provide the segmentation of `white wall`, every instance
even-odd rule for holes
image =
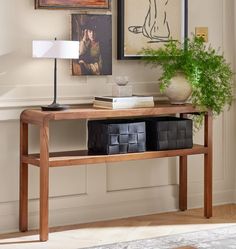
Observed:
[[[234,46],[234,54],[233,52],[234,58],[234,69],[236,72],[236,3],[234,0],[234,9],[233,7],[234,13],[234,40],[233,38]],[[235,183],[235,188],[234,201],[236,204],[236,180],[234,181]],[[236,162],[236,155],[235,151],[233,151],[234,159],[233,157],[234,161],[232,162]],[[234,118],[232,122],[234,122],[234,128],[236,124],[236,118],[234,115]],[[235,98],[236,96],[236,88],[235,86],[234,93]],[[236,178],[236,168],[235,170],[235,180]],[[234,138],[236,137],[235,135]],[[236,77],[235,78],[236,80]]]
[[[60,11],[34,10],[33,0],[0,0],[0,10],[9,9],[15,13],[13,18],[16,22],[5,35],[17,34],[11,47],[12,53],[0,57],[0,72],[6,72],[0,76],[0,152],[0,232],[17,230],[18,222],[19,124],[19,112],[26,106],[49,103],[52,93],[52,79],[53,63],[49,60],[39,60],[31,58],[31,40],[36,39],[48,39],[56,36],[61,39],[70,38],[70,11]],[[132,162],[94,165],[55,169],[50,170],[50,226],[100,220],[174,210],[178,209],[178,172],[175,158]],[[73,77],[70,73],[70,63],[66,61],[59,61],[59,95],[61,102],[75,103],[91,100],[94,95],[100,95],[109,94],[114,77],[121,74],[128,75],[134,87],[136,93],[150,93],[154,94],[158,92],[157,80],[158,72],[145,67],[138,62],[116,61],[116,0],[113,0],[113,76],[89,77]],[[235,136],[235,103],[230,111],[226,112],[214,121],[214,204],[233,202],[235,185],[234,154],[235,143],[233,133]],[[189,16],[190,34],[196,26],[209,26],[209,38],[212,45],[223,48],[229,61],[233,62],[234,45],[231,41],[233,36],[230,28],[234,24],[232,11],[234,0],[189,0]],[[86,123],[82,121],[75,122],[61,122],[52,124],[51,141],[51,150],[61,150],[85,148],[86,144],[86,139],[85,135]],[[203,206],[203,161],[201,156],[194,156],[189,161],[189,207]],[[38,176],[38,169],[30,167],[30,210],[29,218],[30,228],[38,226],[38,194],[39,189]],[[31,151],[38,151],[38,130],[33,126],[30,130],[30,143]],[[9,14],[5,18],[1,19],[0,28],[9,26]],[[202,131],[195,138],[196,142],[202,142]]]

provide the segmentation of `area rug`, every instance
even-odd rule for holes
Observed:
[[[236,225],[226,227],[222,228],[212,229],[195,232],[167,236],[149,239],[139,240],[128,242],[124,242],[106,245],[100,246],[90,247],[86,247],[92,249],[174,249],[184,247],[188,248],[207,249],[236,249]]]

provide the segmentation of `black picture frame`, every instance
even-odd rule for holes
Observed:
[[[141,56],[130,56],[125,55],[125,9],[125,1],[128,1],[126,0],[117,0],[117,12],[118,10],[117,17],[117,59],[120,60],[139,60],[143,57]],[[182,0],[182,2],[184,5],[184,12],[183,10],[184,18],[184,24],[182,28],[184,29],[183,34],[184,34],[184,38],[185,40],[188,36],[188,0]]]

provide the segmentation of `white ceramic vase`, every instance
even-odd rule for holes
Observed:
[[[164,93],[169,99],[172,105],[173,104],[183,104],[187,101],[190,96],[192,92],[192,88],[188,81],[187,80],[184,73],[180,72],[178,72],[171,80],[169,85],[164,92]]]

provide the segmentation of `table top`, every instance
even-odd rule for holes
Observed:
[[[154,107],[141,108],[123,109],[112,109],[96,108],[91,104],[81,104],[62,111],[43,111],[40,109],[28,109],[24,110],[21,114],[21,121],[29,123],[34,123],[39,124],[46,121],[55,120],[62,120],[85,119],[115,118],[142,117],[164,115],[169,115],[179,113],[199,113],[199,111],[190,104],[177,105],[173,105],[169,103],[165,102],[156,102]]]

